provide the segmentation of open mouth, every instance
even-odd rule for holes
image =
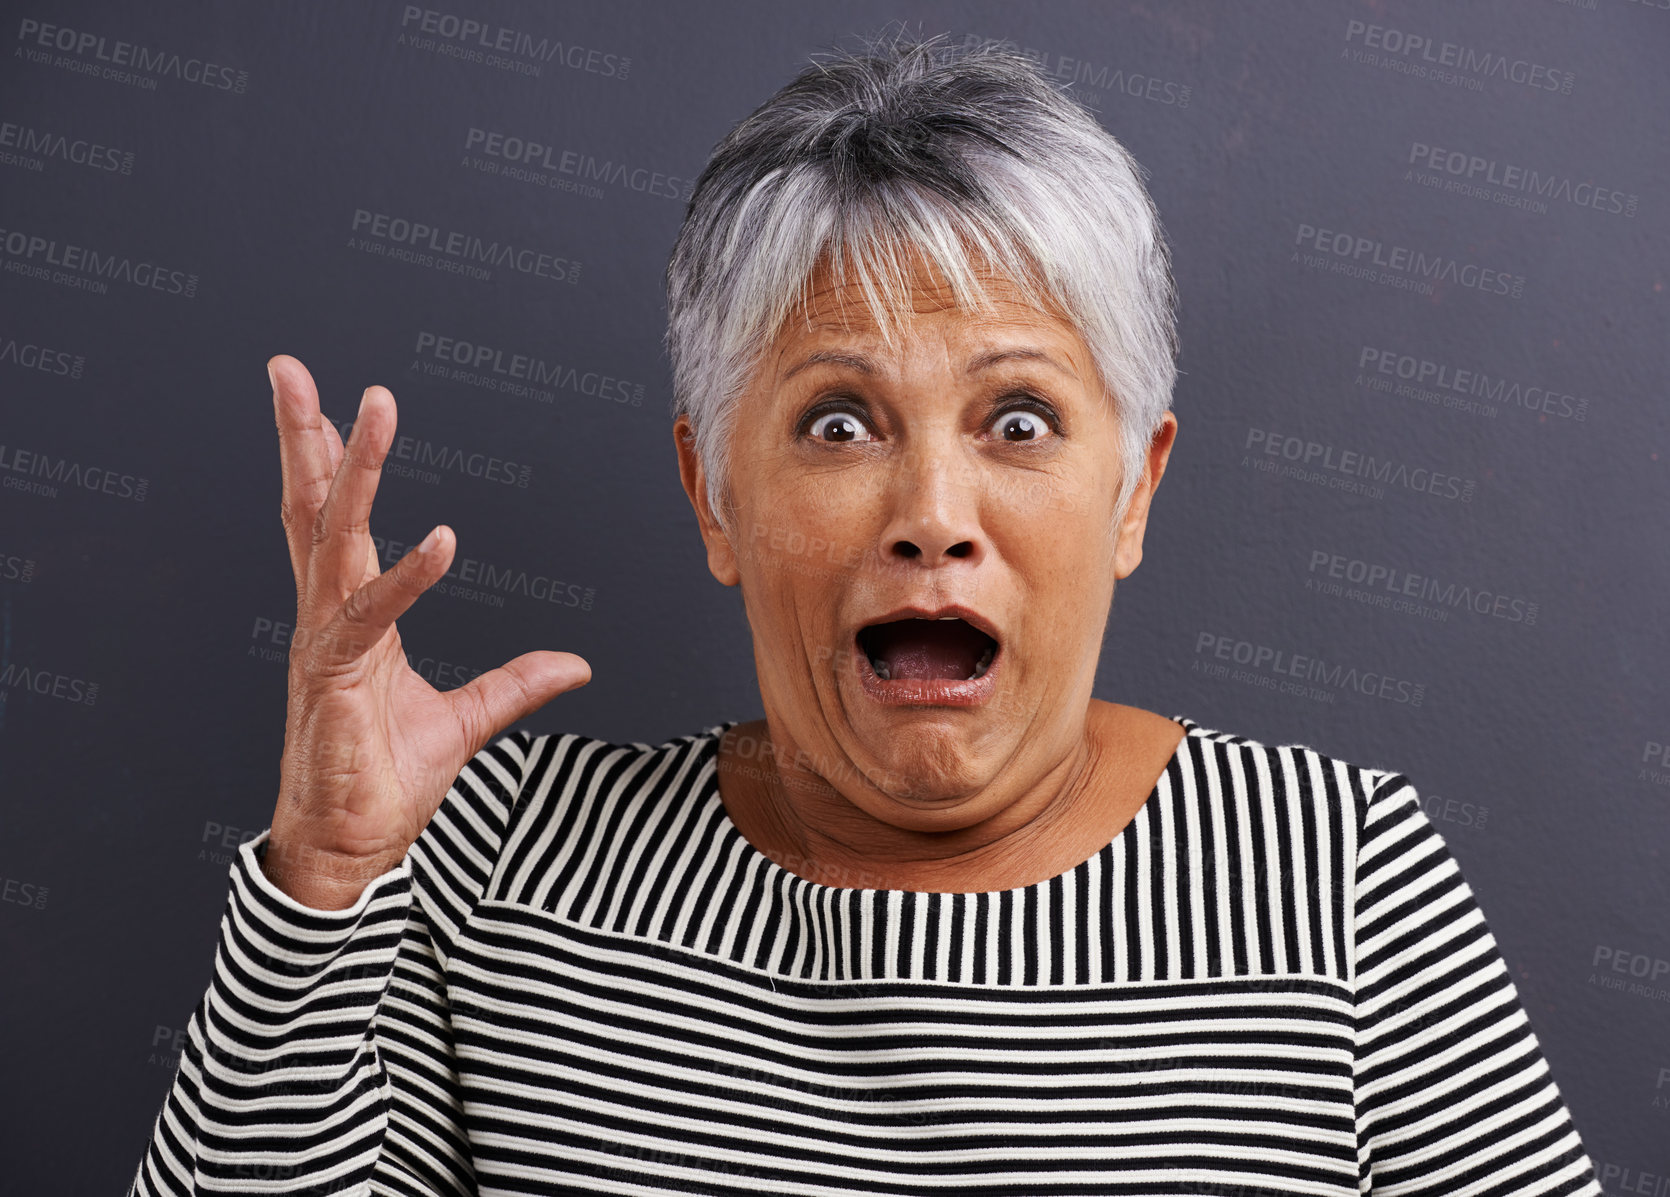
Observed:
[[[857,633],[858,648],[866,655],[877,677],[883,680],[970,680],[982,677],[991,665],[999,648],[997,640],[959,617],[949,616],[937,619],[909,618],[867,626]]]

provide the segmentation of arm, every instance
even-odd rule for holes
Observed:
[[[276,809],[269,829],[237,855],[210,986],[191,1019],[181,1065],[132,1188],[134,1193],[470,1191],[474,1187],[462,1130],[441,964],[444,943],[479,897],[521,782],[528,739],[495,735],[590,676],[586,662],[567,653],[528,652],[450,692],[438,692],[410,667],[394,623],[449,566],[455,542],[442,525],[385,571],[368,530],[372,503],[396,426],[392,395],[368,387],[347,445],[321,413],[314,381],[298,361],[281,355],[269,360],[282,475],[281,513],[297,588],[297,616],[290,646],[287,716]],[[402,1016],[414,1029],[400,1040]]]
[[[232,868],[232,881],[209,987],[192,1015],[179,1069],[130,1192],[137,1197],[223,1191],[289,1193],[351,1191],[367,1174],[380,1148],[386,1122],[387,1080],[371,1039],[371,1022],[391,972],[411,903],[410,871],[406,862],[368,884],[354,905],[342,910],[314,910],[292,900],[267,879],[258,860],[269,833],[239,847]]]
[[[348,909],[320,910],[304,906],[278,888],[260,868],[268,832],[238,849],[209,988],[192,1016],[179,1069],[129,1193],[134,1197],[221,1192],[288,1194],[394,1192],[474,1194],[475,1187],[453,1061],[442,954],[485,886],[525,774],[530,737],[521,733],[499,739],[470,760],[412,850],[397,866],[371,881]]]
[[[1601,1195],[1595,1173],[1543,1057],[1512,980],[1481,912],[1446,845],[1421,810],[1414,787],[1401,775],[1384,775],[1368,800],[1359,837],[1354,905],[1354,971],[1356,995],[1355,1093],[1360,1192],[1373,1194],[1492,1195],[1497,1197],[1564,1194]]]

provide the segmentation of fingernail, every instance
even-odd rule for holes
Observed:
[[[368,386],[363,393],[362,391],[362,397],[356,414],[363,414],[364,408],[369,395],[370,388]]]
[[[277,389],[276,375],[269,361],[266,368],[270,383],[275,393]]]
[[[419,549],[420,553],[426,554],[433,550],[438,543],[440,528],[437,526],[429,532],[425,538],[420,542]]]

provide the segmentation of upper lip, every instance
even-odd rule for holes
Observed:
[[[954,617],[962,620],[988,636],[1001,647],[1003,639],[995,623],[974,609],[957,604],[952,604],[933,608],[914,605],[900,608],[865,622],[854,632],[855,636],[866,628],[912,618],[930,620]]]

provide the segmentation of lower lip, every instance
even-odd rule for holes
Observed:
[[[1001,647],[982,676],[969,679],[880,679],[865,653],[855,652],[857,676],[866,695],[882,705],[910,707],[974,707],[986,703],[995,692],[996,677],[1002,666],[1005,655]]]

